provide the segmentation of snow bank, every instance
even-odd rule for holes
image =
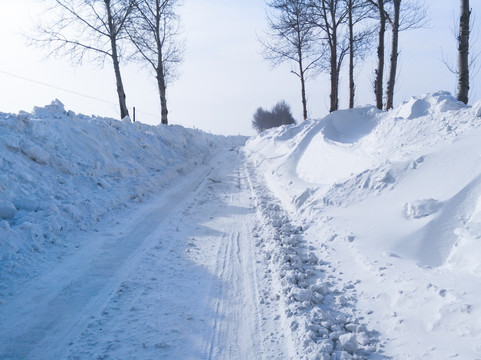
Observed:
[[[232,145],[233,141],[222,136],[216,136],[178,126],[152,126],[78,114],[66,110],[60,101],[56,100],[43,108],[34,108],[33,113],[8,114],[0,113],[0,213],[0,263],[7,272],[27,261],[32,255],[37,257],[51,245],[65,243],[68,234],[75,230],[86,230],[96,223],[107,213],[125,207],[132,202],[140,202],[150,194],[156,193],[197,166],[204,164],[214,153]],[[239,137],[237,144],[244,140]]]
[[[382,112],[372,107],[338,111],[321,120],[311,121],[277,130],[271,130],[248,142],[247,149],[258,166],[262,167],[271,187],[290,209],[317,213],[326,206],[346,207],[367,202],[382,195],[391,204],[370,210],[364,217],[384,219],[388,214],[402,223],[409,219],[421,219],[438,212],[443,204],[451,202],[466,216],[470,215],[473,199],[462,194],[475,192],[478,187],[478,177],[481,173],[475,166],[479,161],[479,154],[472,150],[480,147],[477,145],[480,103],[468,108],[444,91],[412,99],[390,112]],[[421,235],[407,251],[421,264],[442,265],[449,254],[447,247],[455,245],[456,239],[454,232],[458,222],[454,221],[448,233],[439,244],[439,251],[429,259],[423,253],[427,247],[438,246],[427,239],[432,233]],[[391,241],[384,242],[386,252],[398,247],[395,242],[410,236],[403,231]],[[411,233],[420,232],[419,226],[410,224]],[[437,215],[447,221],[442,214],[450,211],[445,209]],[[424,229],[430,229],[434,225],[424,224]],[[428,217],[433,222],[438,218]]]
[[[359,297],[359,306],[366,306],[367,318],[388,332],[391,354],[404,358],[441,358],[447,353],[465,358],[481,357],[481,349],[474,339],[481,334],[481,305],[477,283],[481,272],[481,156],[481,102],[467,107],[445,91],[416,97],[386,113],[370,107],[338,111],[320,120],[307,121],[297,125],[270,130],[247,142],[246,151],[250,159],[261,171],[269,186],[297,222],[311,228],[306,238],[329,247],[342,267],[339,277],[345,281],[358,281],[365,298]],[[458,336],[461,327],[470,329],[463,332],[463,341],[454,344],[447,339]],[[416,342],[420,337],[427,340],[426,348],[410,346],[409,341]],[[347,336],[342,339],[348,348],[355,342]],[[379,303],[377,312],[372,309],[373,298]],[[469,314],[462,310],[467,303],[470,309]],[[383,311],[395,313],[395,319]],[[319,249],[319,258],[326,254]]]

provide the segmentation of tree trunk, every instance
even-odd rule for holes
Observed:
[[[469,0],[461,0],[461,11],[459,28],[458,49],[458,80],[457,99],[466,104],[468,103],[469,83],[469,53],[470,15]]]
[[[307,112],[307,101],[306,97],[305,80],[305,74],[304,76],[305,71],[303,67],[303,55],[301,43],[301,34],[299,31],[297,34],[298,43],[297,48],[298,57],[299,71],[299,75],[301,83],[301,96],[303,111],[303,121],[307,120],[308,113]]]
[[[115,29],[114,20],[111,11],[110,0],[104,0],[108,18],[107,18],[109,29],[109,33],[110,37],[112,54],[111,55],[115,74],[117,89],[119,100],[121,119],[122,119],[129,115],[128,109],[126,103],[126,95],[124,89],[120,71],[120,65],[116,42],[117,38],[117,30]]]
[[[308,113],[307,112],[307,101],[306,96],[305,83],[304,74],[302,74],[301,79],[301,94],[302,98],[303,114],[303,119],[304,121],[307,120]]]
[[[331,58],[331,83],[330,106],[330,112],[334,112],[334,111],[338,110],[338,81],[337,58],[337,47],[331,50],[332,53]]]
[[[129,115],[128,109],[126,103],[126,97],[120,72],[120,67],[117,52],[117,50],[113,48],[113,52],[112,57],[115,74],[116,80],[117,90],[119,101],[120,110],[121,118],[122,119]]]
[[[378,0],[378,7],[380,23],[379,34],[378,47],[377,51],[378,57],[378,66],[376,72],[376,78],[374,84],[374,91],[376,99],[376,104],[377,108],[381,110],[383,107],[383,83],[384,61],[384,41],[386,26],[386,18],[384,10],[384,0]]]
[[[355,94],[354,71],[354,36],[353,13],[353,0],[348,0],[348,16],[349,38],[349,108],[353,109],[354,105]]]
[[[166,95],[166,88],[163,69],[162,67],[161,67],[157,69],[157,73],[156,77],[157,79],[160,99],[161,109],[161,123],[167,125],[168,123],[168,113]]]
[[[330,106],[330,112],[338,110],[338,93],[339,73],[337,63],[337,28],[336,24],[335,11],[331,4],[331,11],[332,31],[330,49],[331,54],[330,59],[330,71],[331,83]]]
[[[304,71],[302,63],[302,59],[299,63],[300,71],[301,90],[301,94],[303,110],[303,120],[307,120],[308,113],[307,112],[307,102],[306,95],[305,82]]]
[[[399,24],[400,12],[401,0],[393,0],[394,10],[394,17],[392,25],[392,45],[390,61],[390,70],[389,79],[387,85],[386,100],[386,104],[385,109],[388,110],[393,108],[393,104],[394,90],[396,78],[398,55]]]
[[[155,19],[155,36],[157,48],[157,67],[155,68],[160,100],[161,108],[161,123],[167,126],[168,122],[168,112],[166,94],[166,89],[165,72],[163,54],[163,44],[161,39],[162,25],[161,27],[162,11],[162,5],[160,0],[156,0]]]

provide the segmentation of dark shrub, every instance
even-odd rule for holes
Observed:
[[[295,124],[296,122],[291,113],[290,106],[284,101],[280,101],[273,107],[271,111],[264,110],[262,107],[258,108],[253,117],[252,125],[255,130],[259,133],[264,131],[270,128],[277,127],[283,125]]]

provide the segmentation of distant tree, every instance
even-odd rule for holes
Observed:
[[[260,40],[264,48],[264,57],[276,66],[286,61],[295,64],[296,70],[291,70],[292,73],[299,77],[301,84],[301,98],[303,110],[303,119],[306,120],[308,116],[307,110],[306,83],[310,71],[316,67],[321,59],[321,55],[317,47],[318,41],[313,25],[307,21],[307,0],[268,0],[267,5],[272,11],[269,13],[267,18],[270,31],[265,39]]]
[[[53,5],[49,10],[55,14],[48,21],[38,26],[38,37],[32,39],[32,43],[41,46],[48,46],[51,50],[50,54],[57,54],[68,55],[81,63],[85,56],[91,55],[103,63],[106,57],[111,58],[114,69],[121,119],[129,115],[126,103],[126,98],[120,70],[120,61],[122,52],[118,43],[125,39],[126,34],[125,29],[134,8],[136,0],[53,0]]]
[[[271,111],[265,110],[261,107],[258,108],[253,117],[252,125],[255,130],[260,133],[270,128],[277,127],[282,125],[286,125],[295,124],[296,122],[292,115],[290,107],[285,101],[280,101],[273,107]]]
[[[166,94],[166,89],[167,85],[175,76],[175,67],[182,61],[183,51],[183,42],[178,40],[179,34],[179,18],[175,11],[175,9],[179,2],[178,0],[137,0],[135,4],[135,9],[132,18],[127,27],[127,32],[136,50],[135,55],[136,58],[147,63],[154,71],[159,93],[161,109],[161,124],[168,124],[168,112]]]
[[[469,83],[469,46],[470,24],[470,18],[471,10],[469,4],[469,0],[460,0],[460,16],[458,40],[458,80],[457,99],[466,104],[468,103],[468,95],[470,86]]]

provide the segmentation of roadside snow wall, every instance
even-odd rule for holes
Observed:
[[[8,114],[0,113],[0,263],[5,271],[10,266],[20,266],[24,255],[42,252],[48,244],[61,244],[71,230],[86,230],[99,221],[105,213],[127,206],[132,202],[140,202],[148,195],[159,192],[177,178],[188,174],[190,170],[207,162],[212,155],[235,141],[239,144],[246,140],[213,135],[179,126],[155,126],[77,114],[66,110],[61,102],[57,100],[50,105],[34,109],[32,113]]]

